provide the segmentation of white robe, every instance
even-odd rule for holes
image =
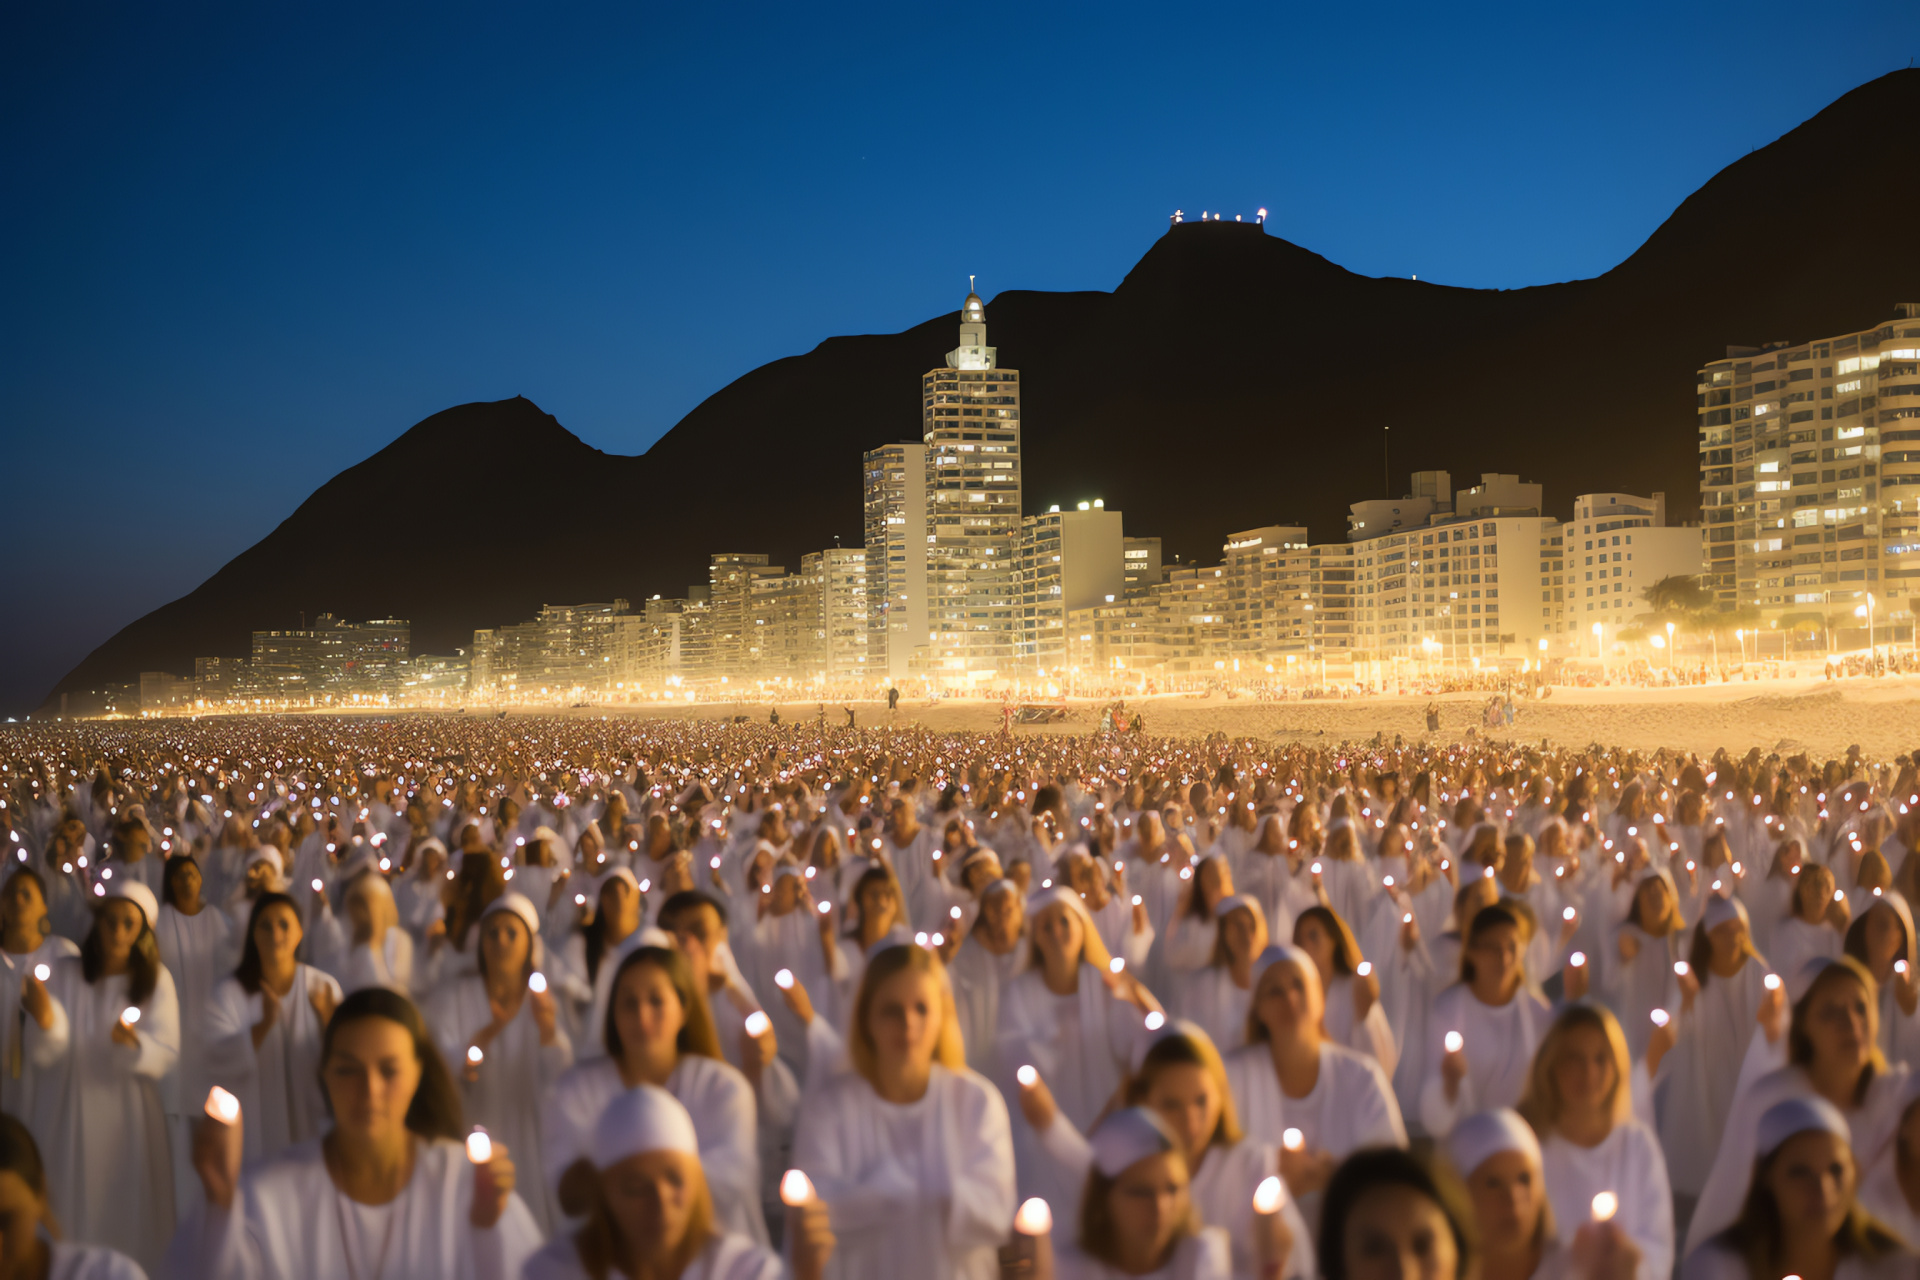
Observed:
[[[205,1037],[198,1033],[204,1023],[213,989],[238,961],[242,941],[232,929],[229,916],[206,905],[196,915],[188,916],[163,903],[154,931],[163,962],[173,976],[180,1007],[180,1021],[184,1032],[175,1095],[168,1107],[177,1114],[194,1115],[207,1089],[204,1064]]]
[[[1061,1245],[1055,1250],[1055,1280],[1226,1280],[1237,1273],[1232,1270],[1230,1244],[1224,1229],[1208,1227],[1179,1241],[1166,1264],[1149,1272],[1138,1275],[1121,1271],[1087,1254],[1074,1244]]]
[[[387,929],[377,952],[370,944],[349,943],[339,951],[325,958],[324,962],[347,993],[375,987],[384,988],[412,998],[414,990],[414,943],[406,930],[398,926]]]
[[[207,1078],[232,1092],[241,1104],[246,1158],[255,1159],[322,1134],[331,1126],[317,1074],[324,1030],[312,1005],[310,992],[327,988],[337,1002],[341,997],[339,985],[325,972],[297,963],[294,978],[285,997],[275,997],[263,988],[258,995],[247,993],[236,978],[226,978],[212,991],[202,1029]],[[278,999],[278,1017],[256,1050],[251,1038],[267,999]]]
[[[1656,938],[1631,923],[1624,923],[1611,933],[1600,958],[1600,994],[1622,1027],[1631,1059],[1644,1058],[1653,1029],[1650,1014],[1657,1007],[1675,1015],[1681,1008],[1681,994],[1672,965],[1685,957],[1682,948],[1687,936],[1683,930]],[[1620,939],[1630,936],[1639,946],[1634,960],[1624,961],[1619,952]]]
[[[442,987],[425,1009],[427,1022],[461,1094],[466,1124],[483,1126],[532,1170],[535,1154],[543,1150],[540,1102],[573,1060],[572,1044],[558,1023],[553,1044],[541,1044],[532,996],[524,994],[512,1020],[486,1046],[476,1082],[468,1083],[465,1076],[466,1049],[476,1035],[491,1023],[492,1015],[483,979],[476,974],[463,976]],[[550,1233],[561,1218],[551,1185],[544,1180],[528,1176],[517,1188],[543,1234]]]
[[[1487,1006],[1475,998],[1467,984],[1460,983],[1446,989],[1435,1000],[1428,1020],[1426,1066],[1420,1101],[1420,1121],[1428,1135],[1438,1139],[1448,1134],[1460,1118],[1484,1110],[1515,1106],[1523,1094],[1535,1052],[1550,1020],[1550,1012],[1542,996],[1522,985],[1505,1006]],[[1467,1069],[1452,1103],[1446,1099],[1441,1069],[1445,1034],[1456,1031],[1462,1034]]]
[[[1765,995],[1763,966],[1750,958],[1731,979],[1711,974],[1690,1010],[1680,1016],[1677,1042],[1662,1065],[1664,1088],[1660,1133],[1672,1187],[1678,1195],[1697,1195],[1704,1185],[1738,1089],[1740,1064],[1757,1032],[1757,1014]]]
[[[1226,1054],[1244,1044],[1253,990],[1236,986],[1229,966],[1208,965],[1189,973],[1177,975],[1172,999],[1168,1003],[1169,1012],[1178,1017],[1194,1022],[1207,1032],[1219,1052]]]
[[[1386,984],[1382,984],[1382,999],[1373,1001],[1364,1019],[1355,1019],[1354,985],[1357,980],[1353,975],[1337,974],[1325,986],[1323,1022],[1327,1038],[1374,1058],[1390,1079],[1395,1072],[1400,1058],[1400,1050],[1383,1004]]]
[[[1809,960],[1817,957],[1836,958],[1841,954],[1844,942],[1843,934],[1826,923],[1810,924],[1796,917],[1789,917],[1777,923],[1772,932],[1772,948],[1764,953],[1775,971],[1789,980],[1799,974]]]
[[[1570,1249],[1577,1229],[1590,1218],[1593,1196],[1605,1190],[1619,1198],[1614,1223],[1632,1239],[1642,1254],[1640,1280],[1666,1280],[1672,1273],[1674,1254],[1673,1206],[1664,1156],[1654,1134],[1635,1120],[1616,1123],[1606,1138],[1592,1148],[1579,1147],[1553,1131],[1542,1142],[1542,1166],[1545,1185],[1562,1245]]]
[[[847,1072],[824,1082],[801,1118],[794,1145],[794,1164],[808,1174],[828,1208],[837,1242],[825,1274],[832,1280],[891,1280],[896,1277],[998,1280],[997,1249],[1010,1232],[1015,1206],[1015,1177],[1006,1105],[991,1084],[970,1070],[953,1071],[935,1064],[923,1098],[904,1106],[881,1100],[863,1077]]]
[[[69,939],[50,933],[34,951],[23,954],[5,953],[0,963],[0,1035],[4,1035],[4,1050],[0,1050],[0,1109],[32,1125],[40,1110],[41,1074],[30,1061],[27,1043],[26,1017],[21,1007],[21,994],[26,977],[41,963],[52,966],[61,958],[78,956],[79,950]]]
[[[412,1178],[397,1198],[384,1206],[367,1206],[346,1200],[327,1171],[319,1139],[294,1145],[244,1170],[234,1208],[223,1212],[203,1205],[185,1220],[168,1251],[164,1275],[178,1280],[368,1280],[376,1274],[410,1280],[515,1280],[541,1243],[538,1228],[516,1192],[495,1225],[483,1230],[470,1225],[474,1173],[459,1142],[417,1140]],[[383,1260],[379,1240],[388,1240]]]
[[[1790,1098],[1814,1097],[1812,1086],[1802,1068],[1789,1065],[1760,1078],[1736,1099],[1726,1120],[1723,1136],[1688,1229],[1686,1250],[1690,1252],[1735,1221],[1749,1189],[1755,1158],[1756,1137],[1760,1119],[1774,1104]],[[1901,1099],[1910,1071],[1902,1064],[1874,1076],[1861,1105],[1846,1111],[1857,1168],[1870,1168],[1898,1129]],[[1670,1144],[1667,1151],[1671,1163],[1675,1153]]]
[[[779,1257],[759,1243],[736,1234],[714,1235],[682,1273],[681,1280],[785,1280],[787,1272]],[[574,1239],[568,1236],[551,1240],[528,1260],[523,1274],[524,1280],[589,1280],[590,1274],[581,1262]]]
[[[147,1273],[131,1259],[110,1249],[88,1245],[51,1242],[50,1247],[50,1263],[47,1280],[148,1280]]]
[[[35,1021],[28,1019],[28,1052],[40,1075],[36,1134],[47,1170],[50,1204],[71,1236],[117,1249],[150,1270],[157,1264],[175,1222],[173,1169],[161,1085],[177,1064],[180,1039],[178,1005],[171,975],[162,965],[137,1027],[138,1049],[112,1043],[110,1033],[128,1005],[128,975],[104,976],[95,984],[86,983],[78,956],[55,961],[47,987],[55,1003],[54,1026],[43,1034]]]
[[[1062,1112],[1084,1133],[1113,1097],[1127,1070],[1135,1041],[1144,1031],[1144,1014],[1136,1006],[1115,996],[1091,964],[1078,965],[1079,984],[1073,995],[1057,996],[1046,987],[1043,970],[1032,969],[1014,979],[1002,992],[999,1028],[1001,1060],[1008,1066],[1035,1065]]]
[[[1744,1259],[1718,1244],[1712,1244],[1701,1248],[1687,1256],[1679,1271],[1679,1280],[1749,1280],[1750,1274]],[[1895,1254],[1872,1263],[1857,1257],[1843,1258],[1836,1268],[1833,1280],[1912,1280],[1914,1264],[1911,1255]]]
[[[831,1005],[837,998],[834,980],[839,959],[838,947],[834,948],[834,967],[830,969],[821,941],[818,916],[803,904],[783,917],[769,913],[752,926],[753,945],[746,976],[754,991],[778,991],[773,977],[782,969],[788,969],[820,1006],[815,1013],[831,1018]],[[798,1079],[806,1079],[808,1060],[808,1039],[805,1028],[782,998],[765,1008],[774,1025],[779,1054]]]
[[[996,1083],[1003,1083],[997,1036],[1001,998],[1004,987],[1023,971],[1031,949],[1024,935],[1006,955],[995,955],[978,942],[976,935],[961,943],[949,971],[968,1066]]]
[[[745,1077],[723,1061],[683,1054],[664,1086],[690,1113],[717,1219],[727,1230],[763,1243],[769,1238],[761,1208],[761,1177],[753,1091]],[[591,1138],[609,1102],[624,1090],[617,1065],[605,1055],[582,1063],[563,1073],[545,1096],[542,1110],[540,1164],[549,1192],[555,1191],[566,1169],[590,1152]],[[533,1177],[531,1163],[522,1166]]]

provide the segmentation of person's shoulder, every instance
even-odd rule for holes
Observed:
[[[785,1273],[780,1256],[746,1236],[730,1232],[714,1236],[702,1251],[701,1257],[705,1265],[703,1274],[714,1280],[781,1280]]]
[[[301,1185],[316,1175],[326,1178],[322,1139],[314,1138],[289,1145],[247,1164],[243,1177],[251,1191],[272,1196],[277,1192],[302,1194]]]
[[[300,968],[304,970],[305,985],[309,992],[315,983],[330,989],[332,997],[337,1001],[344,998],[343,988],[338,980],[330,972],[302,962]]]
[[[562,1234],[548,1241],[527,1259],[522,1272],[522,1280],[578,1280],[589,1275],[580,1261],[577,1248],[571,1234]]]
[[[1384,1070],[1373,1056],[1345,1045],[1323,1040],[1323,1060],[1342,1078],[1364,1078],[1384,1088],[1388,1087],[1387,1077]]]
[[[49,1280],[147,1280],[147,1274],[140,1265],[124,1255],[108,1248],[93,1245],[54,1242],[51,1247],[51,1263],[48,1273]]]
[[[723,1060],[695,1054],[682,1054],[676,1071],[679,1077],[677,1090],[701,1096],[735,1098],[744,1093],[751,1093],[752,1085],[740,1070]],[[607,1070],[614,1070],[611,1060],[603,1058],[595,1061],[606,1064]]]

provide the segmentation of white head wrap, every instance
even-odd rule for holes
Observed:
[[[1533,1129],[1514,1110],[1503,1108],[1471,1115],[1457,1124],[1446,1139],[1447,1153],[1454,1167],[1462,1177],[1469,1177],[1487,1159],[1502,1152],[1517,1151],[1525,1155],[1536,1169],[1541,1165],[1541,1149]]]
[[[1746,908],[1738,899],[1717,894],[1710,894],[1701,918],[1701,923],[1708,932],[1728,921],[1737,920],[1750,928],[1750,922]]]
[[[1824,1098],[1810,1096],[1789,1098],[1775,1104],[1762,1115],[1757,1128],[1755,1150],[1756,1158],[1765,1158],[1790,1138],[1804,1132],[1821,1131],[1832,1134],[1847,1144],[1851,1143],[1850,1127],[1843,1114]]]
[[[1250,894],[1238,893],[1221,898],[1214,910],[1215,919],[1223,919],[1235,909],[1246,908],[1252,911],[1256,918],[1264,922],[1264,912],[1257,898]]]
[[[1106,1178],[1115,1178],[1139,1161],[1179,1148],[1177,1143],[1159,1116],[1145,1108],[1131,1107],[1110,1113],[1092,1133],[1090,1140],[1094,1167]]]
[[[485,907],[480,917],[482,921],[492,915],[504,912],[512,913],[524,924],[531,938],[537,939],[540,933],[541,923],[539,912],[532,902],[522,894],[515,892],[508,892],[495,899]]]
[[[1807,959],[1795,974],[1786,975],[1786,987],[1790,1003],[1797,1005],[1810,991],[1813,985],[1826,970],[1839,964],[1835,958],[1827,956],[1817,956]]]
[[[617,1094],[607,1106],[593,1132],[590,1155],[594,1165],[602,1171],[633,1156],[659,1151],[672,1151],[698,1157],[699,1149],[693,1123],[685,1107],[665,1089],[645,1083]]]
[[[243,866],[243,872],[253,866],[265,863],[271,866],[277,879],[284,878],[285,870],[282,858],[277,848],[270,845],[261,845],[250,851]]]
[[[1255,959],[1252,969],[1250,990],[1257,991],[1264,973],[1276,963],[1285,961],[1293,964],[1318,982],[1319,975],[1318,970],[1311,956],[1303,950],[1289,943],[1280,942],[1271,944]]]
[[[143,912],[149,929],[157,923],[158,903],[151,889],[143,883],[128,876],[105,882],[106,891],[103,897],[108,900],[122,899],[135,903]]]
[[[1031,918],[1054,905],[1065,904],[1077,912],[1085,923],[1091,924],[1090,914],[1078,893],[1068,886],[1057,884],[1051,888],[1030,896],[1026,904],[1027,915]]]
[[[623,865],[611,867],[595,879],[592,900],[596,907],[601,892],[610,882],[616,879],[625,880],[637,895],[640,891],[639,881],[631,869]]]

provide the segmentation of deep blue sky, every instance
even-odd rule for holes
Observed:
[[[729,379],[837,333],[897,330],[957,306],[972,271],[983,290],[1112,288],[1163,229],[1171,209],[1273,210],[1271,229],[1359,272],[1514,287],[1599,273],[1630,253],[1685,196],[1727,163],[1920,51],[1920,7],[1907,0],[1863,0],[1829,16],[1800,4],[1419,6],[1365,5],[556,6],[232,5],[11,4],[0,22],[0,482],[5,483],[7,624],[0,627],[0,710],[18,711],[117,627],[190,588],[262,535],[327,478],[448,404],[526,394],[596,447],[636,453]]]

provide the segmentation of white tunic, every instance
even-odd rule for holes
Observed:
[[[714,1235],[682,1273],[680,1280],[784,1280],[787,1274],[778,1256],[760,1244],[737,1234]],[[523,1273],[524,1280],[589,1280],[590,1274],[581,1262],[574,1239],[569,1236],[553,1239],[529,1259]]]
[[[1524,1092],[1534,1053],[1550,1019],[1549,1009],[1540,994],[1522,986],[1504,1006],[1485,1006],[1464,983],[1449,987],[1435,999],[1428,1021],[1425,1076],[1420,1099],[1420,1120],[1429,1136],[1443,1138],[1460,1118],[1478,1111],[1515,1106]],[[1452,1103],[1446,1099],[1441,1069],[1446,1033],[1459,1032],[1463,1037],[1467,1069]]]
[[[1789,917],[1777,923],[1772,932],[1772,948],[1765,953],[1775,971],[1785,978],[1791,978],[1800,973],[1808,960],[1818,957],[1837,958],[1842,952],[1844,941],[1843,934],[1826,923],[1810,924],[1796,917]]]
[[[809,1175],[829,1209],[837,1243],[825,1274],[834,1280],[886,1280],[909,1276],[931,1280],[995,1280],[999,1275],[997,1249],[1009,1233],[1015,1208],[1014,1170],[1007,1110],[998,1092],[976,1073],[934,1065],[924,1096],[904,1106],[881,1100],[863,1077],[847,1072],[824,1082],[801,1117],[794,1145],[794,1163]]]
[[[341,997],[339,985],[328,975],[305,964],[296,964],[294,978],[285,997],[276,997],[264,988],[258,995],[248,993],[235,977],[223,980],[212,992],[202,1030],[207,1078],[232,1092],[242,1105],[244,1149],[248,1159],[255,1159],[322,1134],[331,1125],[317,1075],[324,1030],[312,1005],[311,991],[325,988],[337,1002]],[[261,1019],[265,1000],[278,1000],[278,1017],[256,1049],[251,1030]]]
[[[37,1023],[28,1019],[29,1055],[41,1073],[35,1131],[47,1169],[50,1204],[67,1232],[76,1238],[118,1249],[151,1270],[158,1262],[174,1225],[173,1173],[161,1091],[162,1082],[177,1064],[180,1038],[177,1000],[171,976],[162,965],[137,1027],[138,1049],[113,1043],[110,1032],[128,1005],[128,975],[104,976],[95,984],[85,982],[79,957],[56,960],[47,986],[55,1004],[53,1027],[42,1034]]]
[[[760,1204],[760,1171],[753,1090],[744,1076],[725,1062],[694,1055],[681,1055],[664,1088],[685,1106],[692,1120],[716,1214],[726,1230],[763,1242],[768,1238]],[[605,1055],[579,1064],[561,1075],[545,1098],[542,1110],[540,1164],[548,1190],[556,1190],[563,1172],[590,1151],[591,1138],[609,1102],[624,1089],[617,1065]],[[523,1167],[529,1181],[533,1178],[531,1158]]]
[[[1385,983],[1382,984],[1382,998],[1372,1002],[1364,1019],[1355,1018],[1355,976],[1337,973],[1325,986],[1323,1022],[1327,1038],[1375,1059],[1390,1079],[1397,1068],[1400,1054],[1397,1041],[1384,1006]]]
[[[493,1021],[483,978],[475,973],[451,981],[429,1002],[425,1016],[449,1070],[460,1088],[466,1123],[483,1126],[531,1169],[537,1152],[543,1151],[540,1103],[556,1080],[573,1064],[573,1049],[565,1032],[556,1024],[554,1043],[542,1045],[532,997],[524,994],[514,1016],[486,1046],[476,1082],[465,1081],[466,1050],[476,1035]],[[550,1183],[530,1176],[518,1184],[519,1193],[544,1234],[552,1231],[561,1218]]]
[[[180,1007],[180,1021],[184,1032],[175,1095],[169,1106],[178,1112],[193,1113],[205,1095],[207,1086],[204,1064],[205,1037],[197,1033],[204,1023],[212,991],[238,961],[241,941],[225,913],[204,905],[196,915],[187,916],[170,905],[162,903],[154,931],[163,962],[173,977]]]
[[[4,1050],[0,1050],[0,1110],[31,1123],[39,1111],[38,1095],[41,1074],[28,1058],[26,1018],[21,1008],[21,995],[25,979],[41,963],[51,966],[60,958],[77,956],[79,949],[69,939],[50,933],[37,949],[25,954],[5,953],[0,969],[0,1037],[4,1037]]]
[[[1731,979],[1711,974],[1680,1022],[1677,1044],[1662,1064],[1665,1089],[1660,1135],[1667,1158],[1670,1182],[1678,1195],[1697,1195],[1703,1187],[1736,1094],[1741,1062],[1756,1033],[1757,1015],[1765,994],[1763,966],[1749,959]]]
[[[1577,1229],[1590,1218],[1593,1196],[1603,1191],[1615,1193],[1619,1203],[1613,1222],[1632,1239],[1642,1253],[1641,1280],[1664,1280],[1671,1275],[1674,1256],[1674,1222],[1665,1158],[1653,1133],[1635,1120],[1617,1123],[1605,1139],[1592,1148],[1579,1147],[1553,1131],[1541,1142],[1543,1175],[1562,1246],[1570,1248]]]
[[[146,1272],[131,1259],[110,1249],[81,1244],[51,1242],[50,1247],[50,1263],[47,1280],[148,1280]]]
[[[183,1222],[167,1253],[166,1276],[182,1280],[372,1280],[376,1276],[414,1280],[514,1280],[540,1244],[539,1230],[516,1192],[496,1225],[482,1231],[469,1223],[473,1191],[473,1171],[459,1142],[417,1140],[412,1178],[397,1198],[385,1205],[369,1206],[350,1201],[333,1185],[318,1139],[295,1145],[244,1169],[234,1209],[222,1212],[202,1205]]]
[[[1241,988],[1234,982],[1230,966],[1208,965],[1189,973],[1176,975],[1174,996],[1168,1007],[1175,1015],[1195,1023],[1205,1030],[1218,1050],[1224,1054],[1244,1045],[1252,992],[1250,988]]]
[[[1001,1065],[996,1037],[1003,987],[1023,971],[1030,949],[1025,937],[1017,939],[1013,948],[1005,955],[995,955],[970,935],[957,951],[949,971],[968,1066],[991,1080],[1001,1082]]]
[[[1055,1251],[1055,1280],[1226,1280],[1233,1275],[1227,1232],[1215,1227],[1206,1227],[1196,1234],[1180,1239],[1167,1263],[1147,1273],[1124,1272],[1088,1255],[1075,1245],[1062,1245]]]
[[[1143,1032],[1144,1015],[1136,1006],[1115,996],[1093,966],[1083,963],[1078,968],[1079,982],[1075,993],[1060,997],[1046,987],[1043,970],[1029,970],[1013,980],[1003,991],[999,1027],[1001,1061],[1012,1066],[1034,1065],[1047,1083],[1060,1110],[1082,1131],[1087,1130],[1114,1095],[1128,1066],[1134,1042]]]
[[[1715,1243],[1696,1250],[1685,1259],[1679,1271],[1679,1280],[1749,1280],[1750,1274],[1744,1259],[1729,1249]],[[1834,1271],[1834,1280],[1910,1280],[1914,1273],[1913,1256],[1897,1254],[1872,1262],[1854,1257],[1843,1258]]]

